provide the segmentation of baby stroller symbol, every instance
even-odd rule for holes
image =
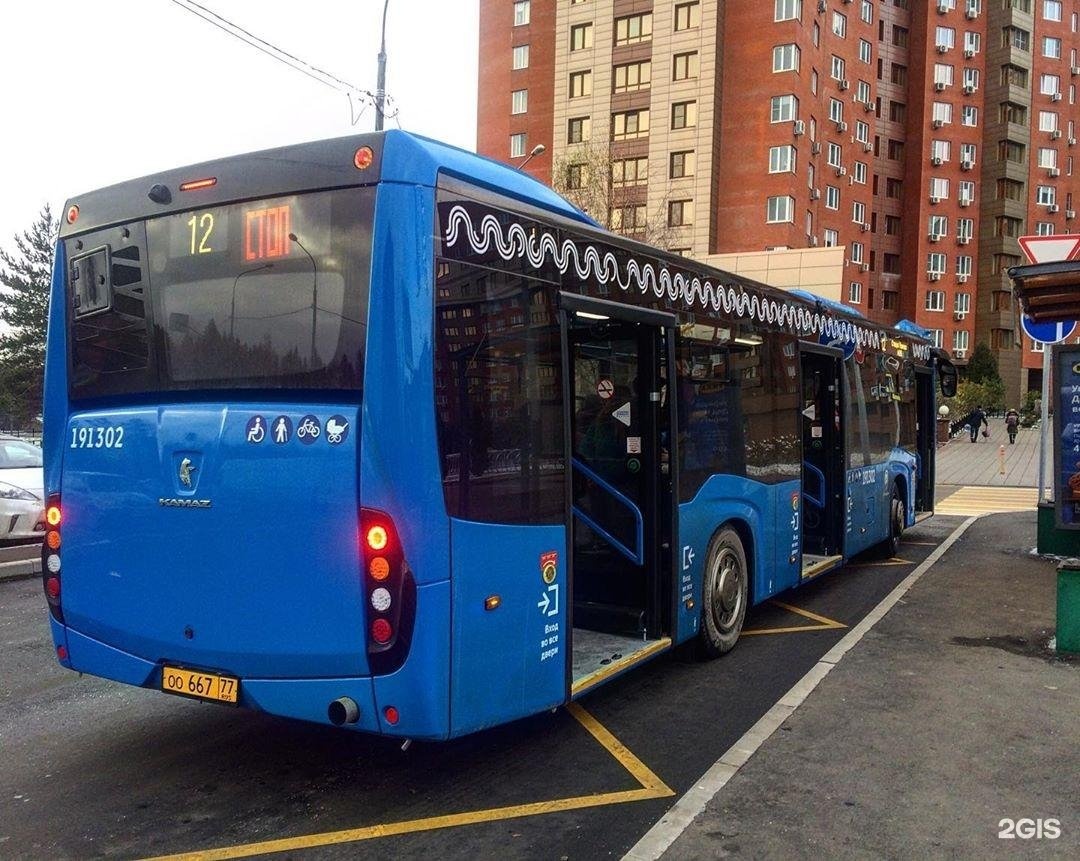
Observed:
[[[349,426],[349,422],[343,416],[335,415],[328,419],[325,426],[328,443],[336,445],[341,443],[347,437]]]

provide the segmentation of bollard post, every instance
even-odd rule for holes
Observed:
[[[1057,599],[1056,650],[1062,653],[1080,653],[1080,559],[1070,558],[1062,561],[1058,566]]]
[[[1005,447],[1003,444],[999,446],[999,474],[1004,475],[1005,473]]]

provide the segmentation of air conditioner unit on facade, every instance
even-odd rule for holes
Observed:
[[[865,233],[865,232],[869,232],[871,228],[871,224],[869,222],[865,222],[861,224],[861,231]]]
[[[821,150],[821,143],[818,141],[814,141],[811,146],[811,154],[820,154]]]
[[[1062,99],[1062,94],[1059,92],[1054,92],[1050,97],[1051,102],[1060,102]]]
[[[932,232],[928,234],[928,241],[933,242],[938,242],[942,235]]]
[[[826,0],[819,0],[817,8],[819,13],[824,13],[827,9],[827,5]]]
[[[932,204],[937,204],[941,202],[942,198],[938,196],[932,195],[929,198],[929,202]]]
[[[1059,168],[1055,167],[1049,167],[1048,170],[1048,177],[1057,177],[1061,174]]]
[[[1074,137],[1069,137],[1066,143],[1070,146],[1075,146],[1078,140]]]
[[[847,173],[846,167],[842,166],[836,167],[836,176],[839,177],[845,176]]]
[[[962,284],[963,283],[967,283],[969,276],[966,274],[962,273],[957,275],[957,282]],[[966,314],[966,312],[958,312],[962,314]]]
[[[976,19],[978,15],[977,9],[969,8],[966,11],[966,15],[967,19],[972,20]]]
[[[966,59],[970,59],[974,58],[976,51],[975,53],[974,49],[969,48],[964,50],[964,56]]]
[[[799,120],[795,120],[793,123],[793,135],[798,136],[802,136],[805,132],[805,121]]]
[[[812,247],[816,247],[818,244],[818,237],[815,235],[809,237],[809,245]]]
[[[1080,76],[1080,66],[1071,66],[1071,76]]]
[[[946,53],[949,49],[948,45],[942,44],[938,44],[936,47],[938,52],[942,54]]]
[[[849,89],[850,83],[848,79],[842,79],[838,81],[838,89],[842,91]]]
[[[844,133],[848,131],[848,125],[845,121],[840,121],[836,123],[837,129],[839,133]]]
[[[1059,206],[1056,204],[1052,204],[1047,207],[1048,213],[1054,214],[1059,211]]]
[[[945,2],[939,2],[937,7],[939,14],[946,14],[949,10],[949,4]]]
[[[869,272],[870,268],[868,263],[864,263],[860,265],[860,271],[864,273],[865,273]]]
[[[1065,212],[1065,216],[1068,221],[1076,217],[1076,211],[1068,208]]]
[[[868,142],[866,142],[863,147],[864,151],[864,152],[868,153],[872,152],[873,148],[872,144]]]
[[[976,88],[973,84],[968,84],[963,87],[964,94],[968,95],[972,95],[976,92]]]
[[[969,160],[961,160],[960,166],[962,170],[967,171],[971,170],[973,167],[973,161]]]
[[[935,81],[934,87],[937,92],[943,92],[946,88],[946,82],[942,81]]]
[[[940,129],[944,126],[944,121],[940,119],[934,119],[931,124],[933,129]]]
[[[874,111],[876,106],[874,102],[870,101],[866,101],[864,104],[864,110],[869,113]]]
[[[959,200],[959,205],[962,207],[966,207],[970,206],[973,202],[971,198],[967,197],[960,197]]]
[[[957,243],[960,245],[965,245],[970,243],[971,237],[966,235],[962,235],[957,237]]]
[[[1050,132],[1050,138],[1054,140],[1058,140],[1062,137],[1062,133],[1060,129],[1055,129]]]
[[[932,156],[931,161],[932,165],[937,166],[941,166],[943,163],[943,159],[938,156]]]
[[[819,188],[813,188],[810,192],[810,196],[811,200],[815,200],[820,199],[821,193]]]
[[[941,279],[941,273],[929,271],[927,273],[927,280],[931,282],[935,282]]]
[[[959,359],[965,359],[967,350],[965,349],[954,349],[953,352],[954,358]]]

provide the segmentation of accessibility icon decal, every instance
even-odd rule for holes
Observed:
[[[288,443],[292,436],[293,430],[291,419],[285,415],[281,415],[274,419],[272,433],[275,444],[283,444]]]
[[[266,427],[264,418],[260,415],[256,415],[249,419],[246,425],[246,439],[248,443],[257,444],[261,443],[265,439],[266,433]]]
[[[319,420],[316,416],[310,414],[304,416],[300,421],[296,431],[296,435],[302,444],[311,445],[320,437],[322,432]]]

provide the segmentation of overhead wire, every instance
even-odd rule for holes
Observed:
[[[346,95],[349,100],[351,124],[355,125],[367,109],[364,103],[357,113],[353,96],[361,96],[364,101],[377,104],[376,94],[321,69],[288,52],[274,44],[261,38],[210,9],[192,0],[169,0],[175,5],[195,15],[206,22],[272,58],[320,83]],[[398,110],[386,111],[387,104],[394,101],[392,97],[384,93],[383,116],[397,118]]]

